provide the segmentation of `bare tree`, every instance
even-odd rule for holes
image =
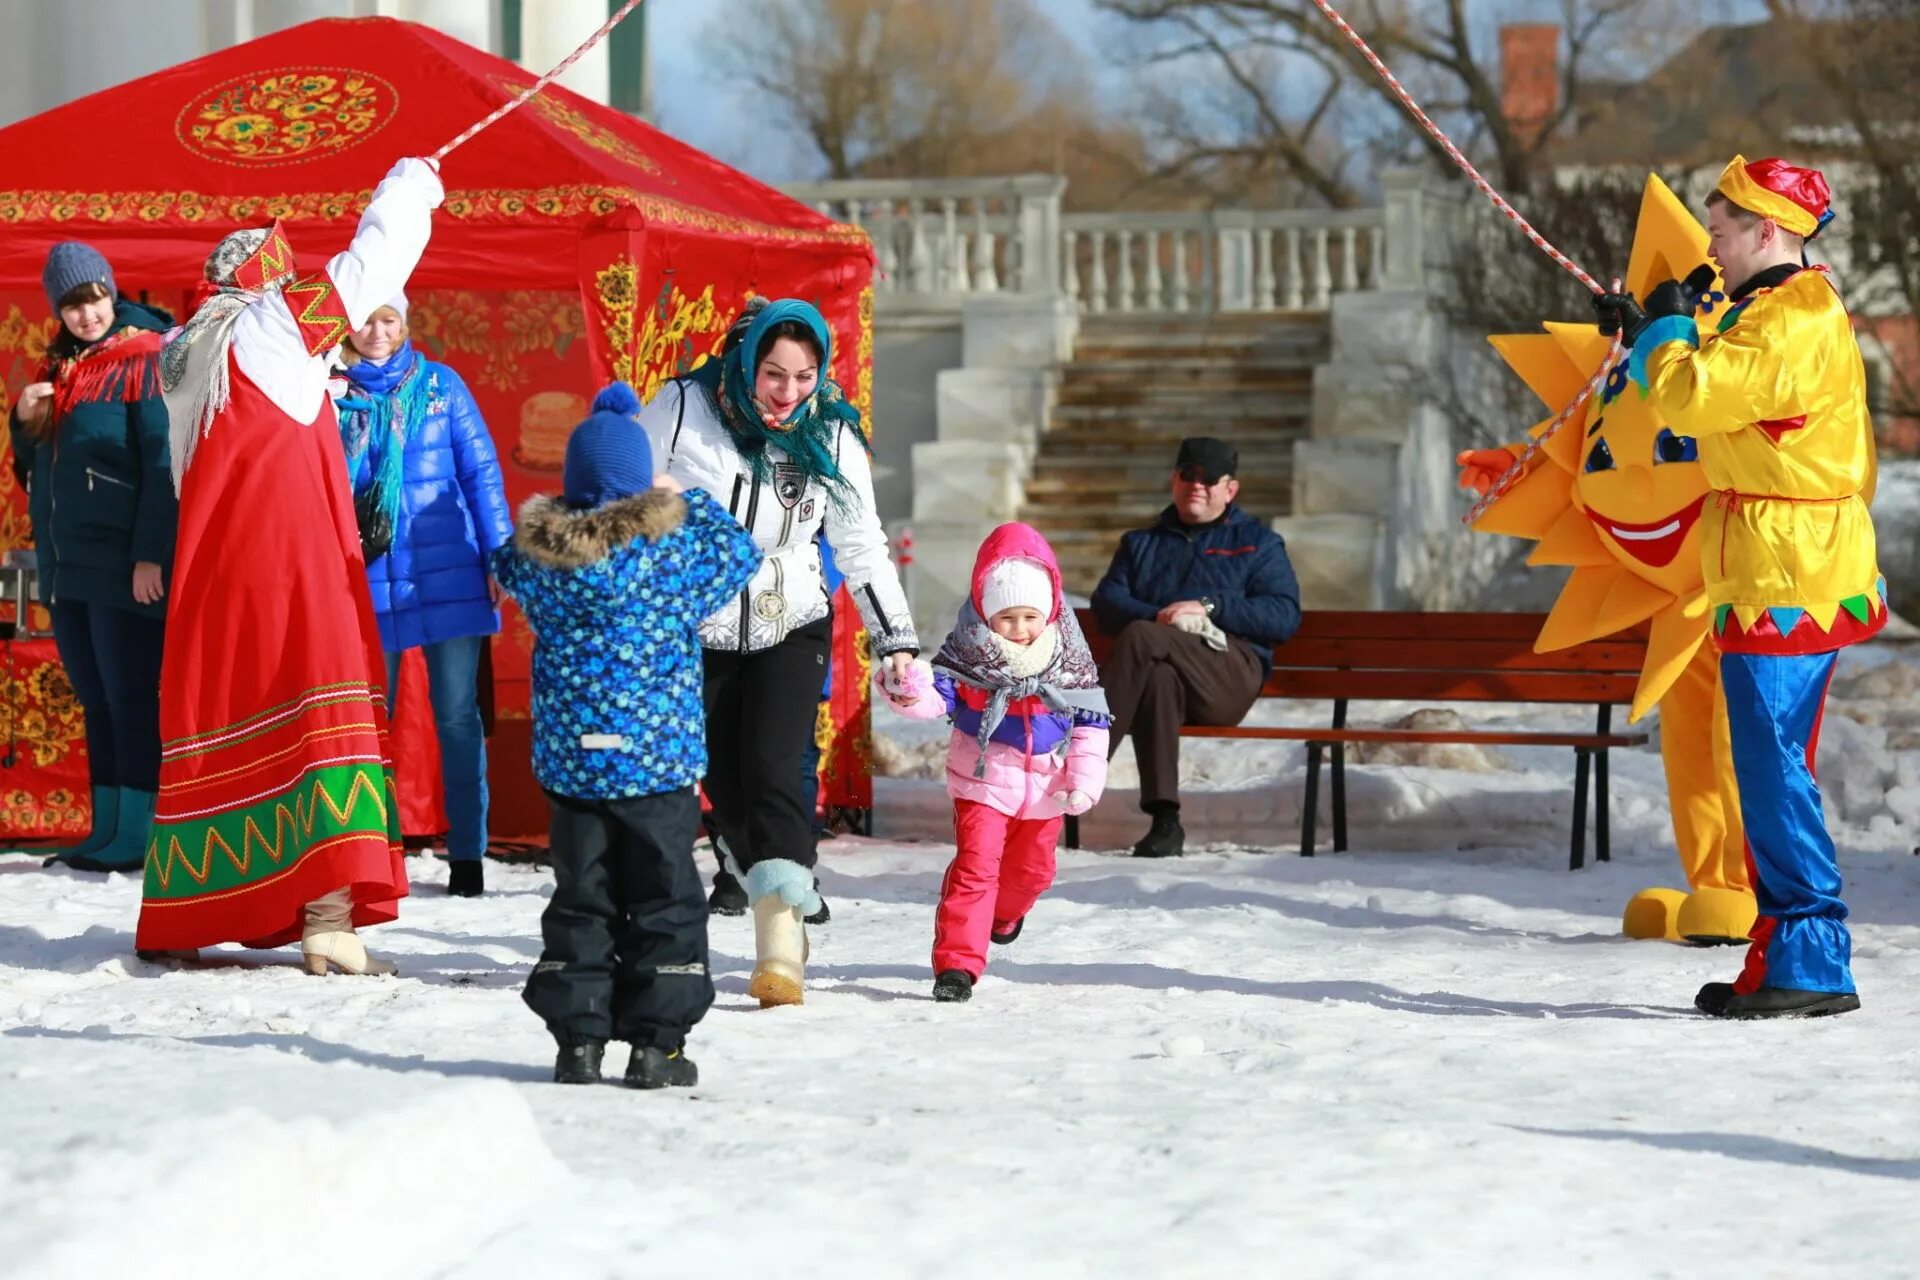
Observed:
[[[716,64],[724,73],[753,85],[780,109],[768,114],[818,151],[831,178],[842,179],[882,172],[940,177],[969,171],[988,142],[1091,97],[1084,57],[1030,0],[730,0],[707,33]]]

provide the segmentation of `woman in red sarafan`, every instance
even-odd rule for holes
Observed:
[[[392,920],[408,887],[398,839],[383,702],[384,667],[324,357],[375,308],[400,291],[425,248],[442,187],[432,164],[403,159],[376,190],[351,245],[316,276],[295,278],[293,253],[280,226],[229,235],[206,262],[209,297],[161,355],[180,517],[161,696],[162,773],[136,945],[143,954],[185,951],[224,942],[271,948],[299,939],[309,972],[392,973],[392,965],[368,956],[355,928]]]

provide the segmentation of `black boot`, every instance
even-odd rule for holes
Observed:
[[[634,1047],[625,1074],[625,1085],[638,1089],[657,1089],[667,1087],[691,1087],[698,1083],[697,1065],[684,1056],[683,1050],[667,1051],[654,1046]]]
[[[1003,945],[1011,944],[1020,936],[1024,926],[1024,917],[1014,922],[1003,931],[996,929],[990,930],[990,942]]]
[[[1177,808],[1154,811],[1150,832],[1133,847],[1133,856],[1155,858],[1180,856],[1184,849],[1184,831],[1180,823]]]
[[[448,894],[459,897],[478,897],[484,894],[484,865],[481,859],[451,861]]]
[[[725,916],[743,916],[749,905],[744,887],[722,867],[716,871],[713,882],[714,887],[708,899],[709,910],[713,914]]]
[[[601,1041],[574,1041],[561,1043],[554,1070],[554,1082],[561,1084],[591,1084],[600,1082],[605,1043]]]
[[[1736,994],[1729,989],[1727,997],[1715,1008],[1709,1008],[1708,989],[1704,987],[1695,1005],[1713,1016],[1734,1020],[1749,1020],[1797,1017],[1823,1017],[1860,1009],[1858,994],[1812,991],[1783,988],[1762,987],[1749,994]],[[1709,989],[1729,984],[1708,984]]]
[[[817,911],[805,917],[805,924],[816,926],[824,925],[830,921],[831,915],[828,905],[825,899],[821,897],[819,907]],[[819,881],[817,875],[814,880],[814,887],[817,895],[819,888]]]
[[[965,1002],[970,1000],[974,984],[973,978],[964,971],[953,969],[940,972],[936,977],[933,990],[933,997],[938,1002]]]
[[[1717,1017],[1723,1016],[1728,1003],[1735,994],[1734,984],[1722,982],[1711,982],[1704,985],[1697,994],[1694,1002],[1696,1009],[1710,1016]]]

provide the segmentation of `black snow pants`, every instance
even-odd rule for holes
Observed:
[[[551,812],[550,851],[557,886],[542,917],[543,951],[522,996],[560,1042],[618,1040],[675,1051],[714,1002],[709,965],[705,890],[691,851],[701,822],[695,789],[689,788],[637,798],[589,800],[548,793]]]

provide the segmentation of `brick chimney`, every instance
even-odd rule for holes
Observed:
[[[1561,105],[1558,59],[1561,29],[1556,24],[1513,24],[1500,27],[1502,112],[1512,129],[1528,143],[1536,139]]]

